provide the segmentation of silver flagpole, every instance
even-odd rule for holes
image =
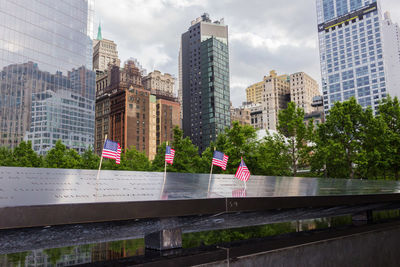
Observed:
[[[101,157],[98,171],[96,179],[96,196],[97,198],[98,185],[99,177],[102,163],[103,157],[101,152]],[[107,139],[107,135],[106,133],[103,146],[102,151],[103,153],[104,146]]]
[[[160,200],[162,197],[162,195],[163,193],[166,180],[166,171],[167,163],[165,157],[166,151],[164,154],[165,167],[164,165],[164,176],[163,183],[160,195]],[[166,143],[166,146],[168,146],[168,140]]]
[[[211,179],[212,177],[213,163],[211,163],[211,168],[210,173],[208,186],[208,190],[207,197],[209,197],[210,187]],[[214,153],[216,149],[214,146]]]

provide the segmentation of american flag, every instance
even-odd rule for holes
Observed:
[[[119,143],[106,139],[102,153],[102,157],[106,158],[115,159],[116,163],[116,164],[120,164],[120,160],[121,148]]]
[[[233,191],[232,192],[232,197],[246,197],[246,189],[244,188],[240,188],[242,189],[237,189]]]
[[[219,166],[224,170],[226,170],[227,162],[229,157],[223,153],[219,151],[214,151],[212,162],[213,165]]]
[[[166,146],[165,161],[170,164],[172,165],[173,163],[174,158],[175,150],[170,147],[171,146]]]
[[[243,160],[242,158],[239,166],[235,175],[235,177],[242,181],[247,182],[250,176],[250,173],[248,169]]]

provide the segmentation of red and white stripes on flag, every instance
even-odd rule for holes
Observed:
[[[227,162],[229,157],[223,153],[219,151],[214,151],[212,162],[212,164],[220,167],[224,170],[226,170]]]
[[[170,164],[172,165],[173,163],[174,158],[175,150],[170,147],[171,146],[166,146],[165,161]]]
[[[246,189],[244,188],[240,188],[242,189],[237,189],[233,191],[232,192],[232,197],[246,197]]]
[[[111,159],[115,159],[116,163],[116,164],[120,164],[120,160],[121,148],[119,143],[106,139],[102,153],[102,157]]]
[[[239,166],[235,175],[235,177],[242,181],[247,182],[250,176],[250,173],[248,169],[243,160],[242,158]]]

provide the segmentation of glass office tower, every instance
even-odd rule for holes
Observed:
[[[182,34],[179,65],[180,73],[180,91],[182,99],[183,121],[183,127],[184,135],[189,136],[193,143],[202,151],[208,147],[211,141],[215,141],[218,134],[224,131],[226,127],[230,127],[230,101],[229,68],[228,33],[228,28],[224,23],[223,19],[212,22],[206,13],[200,17],[193,21],[191,26],[188,31]]]
[[[317,0],[317,7],[318,29],[323,93],[325,113],[329,113],[329,110],[336,101],[344,101],[351,97],[355,97],[360,104],[364,107],[371,106],[375,112],[380,100],[386,96],[387,91],[385,71],[382,30],[380,8],[376,0]]]
[[[34,150],[42,154],[49,150],[59,138],[67,146],[81,152],[94,142],[95,74],[92,70],[92,44],[91,37],[93,33],[93,0],[0,0],[0,146],[15,147],[23,140],[32,140]]]

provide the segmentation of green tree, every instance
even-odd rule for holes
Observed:
[[[364,131],[362,137],[362,142],[361,146],[362,148],[359,152],[359,156],[355,162],[357,167],[356,174],[358,177],[370,179],[376,179],[381,178],[384,173],[382,170],[388,169],[387,162],[387,158],[385,155],[388,148],[388,129],[384,121],[381,116],[374,117],[372,110],[369,108],[364,111],[364,117],[363,121],[364,127]]]
[[[290,102],[287,108],[279,112],[278,117],[278,124],[277,128],[279,133],[286,137],[288,151],[290,156],[291,166],[293,176],[295,176],[297,172],[299,167],[305,166],[308,164],[310,151],[310,147],[308,144],[311,138],[313,131],[313,122],[309,123],[307,127],[304,121],[304,109],[296,107],[295,103]]]
[[[91,146],[89,146],[87,150],[86,149],[82,155],[81,154],[81,159],[80,168],[83,169],[98,169],[99,165],[100,157],[94,153],[94,152]]]
[[[53,148],[47,152],[47,153],[44,160],[45,162],[45,166],[48,168],[63,168],[65,165],[64,160],[64,156],[66,152],[67,148],[66,147],[61,141],[62,140],[58,140]]]
[[[13,157],[14,166],[25,167],[41,167],[42,165],[42,158],[32,149],[32,145],[31,141],[26,142],[22,141],[13,151],[12,155]]]
[[[12,152],[9,148],[5,147],[0,147],[0,166],[14,166],[14,161]]]
[[[171,172],[183,172],[192,173],[199,172],[199,166],[201,162],[200,157],[198,153],[198,148],[194,145],[192,143],[189,137],[183,138],[183,132],[178,126],[173,129],[174,133],[174,139],[171,145],[172,148],[175,149],[175,154],[173,166],[168,164],[167,170]],[[157,154],[154,159],[152,165],[152,170],[159,171],[164,171],[164,165],[165,149],[166,143],[163,143],[158,149]]]
[[[347,101],[343,102],[337,102],[330,110],[325,123],[320,125],[318,129],[317,151],[314,154],[314,164],[315,169],[319,163],[319,168],[325,168],[326,174],[330,177],[347,177],[354,178],[356,165],[361,163],[363,154],[363,143],[365,139],[366,119],[367,116],[360,105],[356,102],[355,98],[351,98]],[[316,155],[322,157],[322,160],[315,160]]]
[[[224,133],[219,134],[215,143],[216,149],[217,150],[222,152],[229,156],[227,167],[225,173],[235,173],[240,163],[242,157],[247,164],[250,171],[252,167],[250,163],[255,156],[255,149],[257,145],[256,133],[255,129],[251,126],[247,125],[240,125],[238,121],[234,121],[231,128],[226,128]],[[206,160],[208,170],[211,166],[211,164],[214,144],[212,143],[209,148],[204,151],[202,157]],[[215,169],[216,173],[218,173],[220,169]]]
[[[126,152],[122,154],[121,161],[121,165],[120,163],[119,169],[125,170],[140,171],[146,171],[150,170],[151,163],[150,162],[144,153],[137,151],[135,147],[131,147],[131,148],[126,151]]]
[[[157,147],[157,153],[151,164],[151,170],[154,171],[160,171],[158,172],[164,171],[165,157],[166,146],[166,142],[163,142],[162,144]]]
[[[82,161],[80,156],[75,149],[68,149],[66,150],[66,154],[64,157],[64,166],[60,168],[71,168],[69,169],[79,168],[81,167],[81,163]]]
[[[45,157],[45,166],[49,168],[79,168],[81,165],[81,159],[79,155],[75,150],[71,149],[67,149],[65,145],[60,141],[62,140],[58,140],[55,145],[52,149],[48,151]]]
[[[384,99],[378,109],[379,113],[378,117],[382,118],[385,123],[387,127],[387,131],[385,135],[387,139],[386,138],[386,143],[385,148],[383,152],[383,156],[386,160],[386,165],[388,169],[392,171],[396,180],[400,179],[400,107],[399,100],[396,96],[393,100],[389,95],[386,99]]]
[[[104,170],[119,170],[120,168],[120,164],[116,164],[115,160],[113,159],[111,159],[103,158],[101,169]],[[121,159],[122,161],[122,157],[121,155]]]
[[[216,146],[214,142],[211,142],[209,147],[208,147],[202,152],[200,164],[198,165],[199,173],[209,173],[211,169],[211,164],[213,156],[214,148]],[[213,172],[215,173],[219,173],[220,171],[219,169],[215,168],[213,168]],[[229,158],[228,161],[229,163]]]
[[[175,127],[173,131],[174,131],[174,139],[171,146],[175,149],[175,153],[174,164],[168,168],[172,171],[177,172],[181,172],[194,173],[199,172],[199,165],[201,160],[199,155],[198,148],[192,142],[189,137],[183,138],[183,131],[179,127]],[[164,152],[165,155],[165,149]]]
[[[252,161],[248,163],[252,166],[254,166],[255,174],[262,175],[272,175],[285,176],[291,174],[290,167],[291,159],[287,149],[287,145],[285,143],[285,138],[281,135],[278,134],[270,135],[267,130],[267,135],[263,139],[256,148],[256,154]]]

